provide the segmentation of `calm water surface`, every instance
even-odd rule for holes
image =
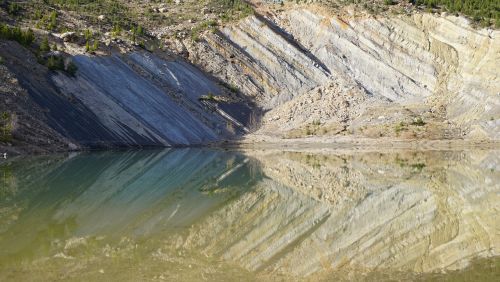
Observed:
[[[0,164],[0,281],[305,281],[411,281],[420,280],[451,281],[500,281],[500,151],[449,151],[372,153],[368,152],[331,151],[287,152],[271,150],[241,152],[203,149],[176,149],[174,150],[88,153],[10,159]]]

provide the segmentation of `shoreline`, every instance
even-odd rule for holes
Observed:
[[[477,149],[500,149],[500,140],[478,140],[456,139],[448,140],[438,139],[434,140],[428,139],[406,139],[380,138],[358,138],[351,136],[346,136],[330,138],[320,137],[312,137],[289,139],[284,139],[276,137],[264,135],[253,135],[242,139],[222,142],[222,147],[245,149],[340,149],[363,150],[386,150],[390,149],[407,150],[454,150]]]
[[[351,136],[346,136],[330,138],[320,137],[311,137],[290,139],[286,139],[265,135],[250,135],[241,139],[225,140],[213,143],[176,146],[108,146],[89,148],[81,147],[77,149],[57,150],[35,146],[0,146],[0,155],[7,153],[8,158],[14,156],[41,155],[76,152],[90,152],[113,151],[169,149],[197,148],[225,149],[246,151],[247,150],[334,150],[367,151],[410,150],[420,151],[439,150],[451,150],[455,151],[466,150],[500,150],[500,140],[470,140],[462,139],[446,140],[438,139],[434,140],[424,139],[417,140],[413,139],[409,140],[388,138],[358,138]]]

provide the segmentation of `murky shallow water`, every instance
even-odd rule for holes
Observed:
[[[377,280],[500,281],[500,155],[498,151],[448,152],[439,151],[374,153],[364,152],[283,152],[275,150],[239,152],[202,149],[178,149],[174,150],[88,153],[12,159],[0,164],[0,281],[52,281],[56,280],[99,281],[248,281],[335,280],[372,281]]]

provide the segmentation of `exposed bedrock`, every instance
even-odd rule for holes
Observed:
[[[464,138],[500,140],[500,47],[499,30],[474,29],[461,17],[426,14],[398,15],[387,17],[340,17],[313,5],[261,15],[257,14],[226,25],[213,32],[205,32],[198,42],[182,41],[192,64],[167,52],[151,53],[144,51],[106,56],[91,56],[77,55],[74,60],[79,70],[75,78],[49,71],[37,63],[35,56],[15,43],[2,41],[0,52],[10,73],[6,77],[17,77],[19,86],[25,89],[38,108],[32,112],[44,112],[41,121],[57,133],[39,134],[47,143],[71,143],[71,147],[153,146],[195,145],[230,139],[260,127],[259,133],[285,138],[349,135],[373,138],[434,139],[460,139]],[[35,123],[20,116],[18,124]],[[19,128],[14,127],[14,137],[22,135]],[[51,139],[47,135],[61,135]]]
[[[434,120],[448,127],[461,128],[451,137],[456,138],[467,134],[471,137],[498,139],[500,107],[500,80],[497,66],[500,62],[500,45],[499,32],[485,29],[477,30],[469,26],[465,19],[452,16],[442,17],[429,14],[415,14],[411,16],[395,16],[388,18],[340,18],[317,8],[311,8],[285,10],[265,17],[258,15],[244,19],[238,24],[225,27],[218,32],[206,34],[204,42],[189,46],[191,59],[222,79],[239,86],[244,93],[255,98],[263,108],[271,110],[264,118],[264,128],[269,127],[267,132],[276,132],[276,127],[284,126],[288,129],[313,122],[310,116],[323,123],[340,122],[349,123],[368,109],[380,116],[387,116],[384,108],[414,107],[417,116],[429,112],[423,119]],[[343,101],[337,101],[332,105],[329,98],[313,99],[316,89],[324,90],[323,96],[340,96],[335,100],[345,100],[353,110],[346,114],[338,110]],[[394,124],[400,121],[395,119],[390,121]],[[334,83],[335,87],[324,87]],[[353,98],[361,95],[365,98]]]
[[[43,112],[49,126],[72,143],[72,147],[168,146],[205,144],[227,138],[243,132],[245,120],[250,111],[248,104],[240,101],[229,101],[222,107],[211,101],[206,101],[200,98],[208,95],[219,96],[225,92],[218,82],[187,62],[175,57],[162,57],[146,52],[96,57],[80,55],[72,58],[78,69],[77,77],[71,77],[61,73],[48,72],[46,68],[36,64],[36,58],[26,50],[10,42],[11,48],[2,49],[8,68],[16,77],[29,96]]]
[[[440,17],[428,14],[416,14],[409,17],[404,16],[391,18],[350,20],[319,15],[306,10],[288,12],[282,15],[280,21],[297,40],[306,46],[334,72],[347,74],[352,77],[371,93],[385,96],[393,101],[410,102],[415,98],[430,97],[427,101],[436,105],[446,105],[448,118],[460,124],[477,124],[486,130],[490,137],[498,139],[498,116],[500,112],[500,79],[497,67],[500,61],[500,35],[498,31],[484,30],[475,30],[466,24],[463,19],[452,16]]]

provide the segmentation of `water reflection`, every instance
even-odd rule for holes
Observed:
[[[0,280],[52,280],[56,279],[107,280],[189,280],[326,279],[417,279],[467,277],[461,274],[478,275],[475,280],[499,276],[500,269],[498,257],[500,250],[500,186],[499,155],[497,151],[457,152],[393,152],[389,153],[248,151],[244,153],[199,149],[93,153],[19,159],[0,164]]]

